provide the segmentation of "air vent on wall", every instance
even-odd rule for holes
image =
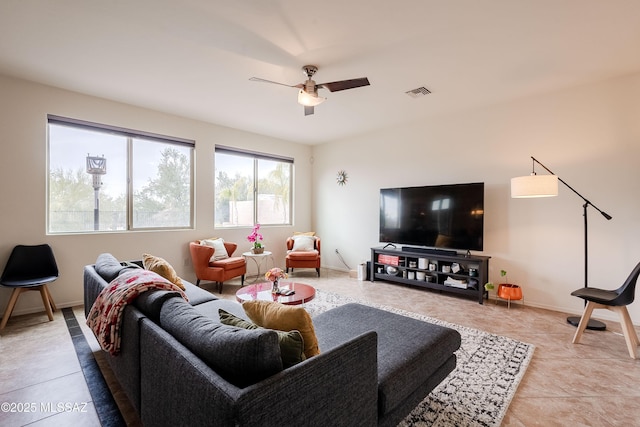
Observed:
[[[426,87],[420,87],[406,92],[405,93],[413,98],[417,98],[420,97],[425,96],[431,93]]]

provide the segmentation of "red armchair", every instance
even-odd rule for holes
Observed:
[[[287,254],[285,260],[286,272],[288,273],[290,268],[293,272],[293,268],[315,268],[319,277],[320,276],[321,256],[320,250],[321,246],[321,239],[317,236],[294,236],[288,238],[286,242],[287,250]]]
[[[193,266],[197,279],[196,286],[199,286],[201,280],[205,281],[214,282],[218,285],[218,292],[222,293],[223,282],[235,277],[241,276],[241,286],[244,286],[244,279],[246,272],[246,261],[244,257],[232,257],[237,247],[237,243],[223,242],[229,257],[225,259],[210,261],[216,249],[211,246],[203,245],[197,242],[190,242],[190,253]]]

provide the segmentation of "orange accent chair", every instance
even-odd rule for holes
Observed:
[[[320,277],[321,255],[320,248],[321,250],[321,241],[318,236],[314,236],[315,240],[313,250],[298,250],[294,249],[294,245],[295,241],[293,237],[289,237],[286,242],[287,252],[285,260],[286,272],[288,273],[290,268],[293,273],[294,268],[315,268],[319,277]]]
[[[215,251],[213,247],[200,244],[200,241],[190,242],[190,253],[197,280],[195,286],[199,286],[201,280],[205,281],[214,282],[218,285],[218,292],[222,293],[223,282],[232,278],[241,276],[241,286],[244,286],[244,280],[246,272],[246,261],[244,257],[234,257],[232,256],[237,248],[237,243],[225,242],[223,243],[230,258],[214,261],[210,261]]]

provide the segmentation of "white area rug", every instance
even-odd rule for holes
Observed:
[[[414,313],[363,301],[358,301],[335,294],[317,290],[316,297],[304,305],[312,317],[329,309],[351,302],[357,302],[424,321],[449,327],[458,331],[462,338],[461,348],[456,352],[458,367],[440,384],[401,422],[399,426],[453,426],[457,427],[476,426],[499,426],[504,416],[533,355],[534,346],[513,339],[450,323]]]

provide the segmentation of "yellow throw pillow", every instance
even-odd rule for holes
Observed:
[[[145,269],[152,271],[163,277],[173,283],[179,287],[183,290],[185,290],[185,287],[182,282],[181,278],[177,276],[177,274],[171,265],[167,261],[162,258],[151,255],[144,253],[143,256],[143,265]]]
[[[295,236],[300,235],[311,236],[315,236],[315,232],[311,231],[307,232],[294,232],[293,235]]]
[[[256,324],[262,327],[270,329],[274,329],[287,332],[294,330],[299,331],[303,337],[304,345],[304,353],[307,358],[320,354],[318,342],[310,315],[303,307],[292,306],[286,305],[272,301],[264,301],[256,300],[254,301],[246,301],[242,305],[248,317]]]

